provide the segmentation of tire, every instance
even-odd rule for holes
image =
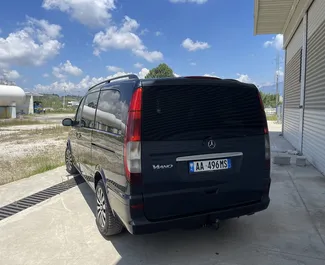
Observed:
[[[74,175],[72,174],[77,174],[78,172],[78,171],[75,166],[74,166],[72,153],[70,148],[68,147],[67,146],[65,153],[65,158],[66,170],[68,173]]]
[[[114,215],[109,204],[105,187],[102,180],[101,180],[97,183],[96,190],[96,222],[99,232],[101,233],[104,238],[108,238],[109,236],[116,235],[122,232],[123,228],[123,224],[122,223],[118,218],[118,217]]]

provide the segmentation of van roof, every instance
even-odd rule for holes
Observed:
[[[193,84],[198,83],[202,83],[207,84],[212,83],[214,84],[219,83],[224,85],[228,83],[230,85],[234,85],[234,83],[241,86],[249,88],[257,89],[257,87],[253,84],[249,83],[245,83],[234,79],[224,79],[212,77],[199,76],[191,77],[193,76],[188,77],[184,76],[186,77],[182,77],[160,78],[140,79],[138,80],[142,83],[140,84],[146,86],[158,85],[179,84],[185,84],[189,83]]]

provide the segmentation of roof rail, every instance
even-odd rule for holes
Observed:
[[[221,78],[213,76],[184,76],[184,78],[188,78],[199,79],[219,79],[220,81]]]
[[[125,78],[131,79],[135,79],[139,80],[138,76],[134,74],[127,74],[129,75],[125,75],[112,78],[108,79],[96,84],[88,89],[88,91],[89,91],[98,86],[99,85],[106,83],[109,83],[114,80]]]

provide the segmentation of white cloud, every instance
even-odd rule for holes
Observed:
[[[278,70],[274,73],[280,77],[283,77],[284,76],[284,72],[280,69],[281,70]]]
[[[60,67],[53,67],[52,72],[52,73],[56,78],[60,79],[64,79],[66,78],[66,74],[65,76],[61,71]]]
[[[149,31],[149,30],[145,28],[146,29],[144,29],[140,31],[140,35],[146,35]]]
[[[19,71],[13,70],[9,70],[5,69],[1,70],[0,68],[0,79],[2,78],[8,80],[15,80],[20,78],[21,77],[19,73],[17,72]]]
[[[190,3],[203,4],[207,2],[209,0],[168,0],[172,3]]]
[[[203,76],[208,77],[212,77],[221,78],[213,74],[205,74]]]
[[[180,77],[180,75],[176,73],[173,73],[175,77]]]
[[[196,63],[195,62],[191,62],[190,65],[192,66],[196,66]]]
[[[43,76],[44,78],[48,78],[49,76],[49,74],[48,73],[44,73]]]
[[[88,75],[83,78],[78,82],[74,83],[70,81],[65,81],[62,79],[49,85],[47,85],[37,84],[34,89],[38,92],[47,93],[61,93],[64,91],[75,93],[80,92],[81,94],[85,93],[87,89],[96,84],[107,79],[124,75],[129,74],[133,74],[131,73],[121,72],[117,72],[116,74],[110,75],[106,77],[91,77]],[[144,78],[145,76],[149,71],[148,69],[144,68],[143,68],[137,74],[139,78]]]
[[[73,19],[78,21],[82,24],[91,27],[101,27],[106,25],[110,22],[111,18],[110,10],[115,9],[115,0],[44,0],[42,6],[45,10],[59,10],[70,15]]]
[[[189,38],[187,38],[182,42],[182,46],[189,51],[203,50],[212,47],[206,42],[195,41],[195,42]]]
[[[60,79],[63,79],[67,77],[66,75],[80,76],[83,72],[81,69],[76,66],[72,65],[70,61],[68,59],[64,64],[60,63],[60,65],[56,67],[53,67],[53,69],[52,74],[56,77]]]
[[[45,20],[38,20],[27,16],[27,22],[23,24],[24,28],[11,33],[5,38],[0,38],[0,61],[2,67],[8,67],[13,65],[24,66],[30,66],[28,65],[38,66],[44,64],[45,62],[59,54],[60,49],[65,46],[57,40],[61,37],[61,26],[55,24],[51,24]]]
[[[162,32],[158,31],[156,31],[155,34],[157,36],[161,36],[162,34]]]
[[[163,54],[161,52],[157,51],[149,51],[145,49],[147,48],[142,49],[143,48],[139,49],[133,49],[132,52],[136,55],[140,57],[141,57],[149,62],[159,61],[163,60]]]
[[[264,45],[265,48],[269,47],[273,47],[278,50],[281,50],[283,47],[283,35],[281,34],[277,34],[276,36],[271,39],[273,40],[267,41],[265,42]]]
[[[136,63],[135,62],[134,67],[138,68],[142,68],[143,66],[144,65],[140,63]]]
[[[123,69],[119,67],[115,66],[107,66],[108,71],[113,72],[123,72]]]
[[[101,31],[95,34],[93,41],[94,50],[94,54],[98,56],[101,52],[106,51],[110,49],[120,49],[131,50],[134,55],[141,57],[150,62],[162,60],[164,55],[158,51],[149,51],[137,34],[134,32],[138,29],[139,25],[136,20],[132,19],[125,15],[122,26],[119,28],[116,26],[111,26],[107,28],[105,32]]]
[[[253,83],[252,79],[246,74],[241,74],[237,73],[238,78],[235,80],[241,81],[239,82],[249,83]]]
[[[138,76],[140,78],[145,78],[145,76],[149,73],[149,69],[145,68],[142,68],[139,73]]]

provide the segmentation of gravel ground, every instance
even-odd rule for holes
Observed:
[[[57,124],[49,125],[44,125],[33,125],[13,126],[0,128],[0,135],[1,139],[0,144],[0,185],[36,174],[60,166],[64,164],[64,154],[69,128]]]
[[[59,125],[57,124],[36,124],[34,125],[27,125],[9,126],[0,128],[0,136],[9,134],[18,133],[22,131],[40,130],[43,129],[56,127]]]

